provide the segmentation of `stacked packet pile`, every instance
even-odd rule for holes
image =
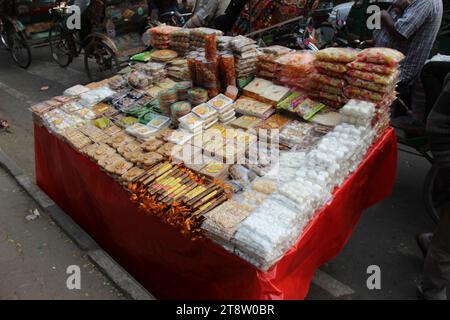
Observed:
[[[217,47],[219,51],[227,51],[231,50],[230,44],[233,39],[233,37],[227,36],[218,36],[217,39]]]
[[[177,51],[178,54],[183,56],[187,54],[186,53],[190,51],[190,29],[183,28],[183,29],[176,30],[170,33],[169,37],[170,39],[170,46],[173,50]]]
[[[201,88],[193,88],[189,90],[188,91],[188,99],[193,106],[196,106],[200,104],[204,103],[208,101],[208,93],[205,89]]]
[[[190,113],[192,109],[190,103],[186,101],[181,101],[175,103],[171,105],[171,118],[173,123],[177,125],[179,124],[178,120],[183,117]]]
[[[352,99],[338,111],[342,116],[342,121],[359,126],[367,127],[371,127],[375,113],[376,104],[367,101],[363,101],[357,100]]]
[[[302,90],[307,90],[308,76],[313,72],[314,68],[313,63],[315,58],[313,54],[305,51],[306,52],[294,52],[288,53],[282,56],[276,60],[278,67],[276,82],[280,84],[285,86]]]
[[[209,128],[218,122],[218,112],[212,107],[208,104],[204,103],[199,105],[192,109],[192,112],[196,115],[201,119],[203,120],[203,130],[205,130]]]
[[[255,71],[257,51],[257,46],[255,41],[249,38],[242,36],[237,36],[229,43],[232,49],[235,57],[235,61],[236,75],[237,79],[245,79],[249,77],[254,75]]]
[[[179,127],[195,135],[201,134],[203,130],[204,122],[200,117],[191,112],[185,116],[178,119],[179,123]]]
[[[319,100],[329,107],[338,108],[345,104],[348,100],[344,94],[344,88],[346,84],[345,80],[345,76],[348,69],[347,64],[355,60],[358,53],[356,50],[347,48],[327,48],[316,53],[316,60],[314,64],[317,71],[318,72],[311,75],[311,90],[309,93],[310,96]]]
[[[188,81],[191,79],[187,61],[186,59],[175,59],[167,63],[166,69],[167,67],[167,75],[174,79],[178,81]]]
[[[152,62],[147,62],[149,63],[141,64],[137,64],[135,68],[135,70],[140,72],[144,74],[149,77],[149,82],[155,84],[161,82],[166,76],[167,75],[166,70],[164,64]]]
[[[227,124],[236,119],[236,115],[233,100],[222,94],[219,94],[219,95],[209,101],[208,100],[208,105],[215,109],[218,113],[219,121],[222,123]]]
[[[150,35],[151,33],[151,44],[154,48],[161,49],[168,49],[170,46],[170,34],[175,31],[180,30],[180,28],[172,26],[164,25],[162,25],[149,29]]]
[[[161,92],[159,95],[159,106],[162,111],[164,115],[170,115],[171,113],[171,105],[177,102],[178,100],[177,90],[173,88]]]
[[[323,207],[331,198],[333,189],[344,182],[348,175],[356,169],[366,153],[373,140],[374,132],[371,128],[357,127],[353,125],[344,123],[337,126],[331,132],[324,136],[315,148],[309,152],[289,152],[280,154],[279,167],[275,167],[263,177],[255,180],[251,184],[253,199],[259,198],[259,202],[240,201],[239,195],[233,198],[250,212],[245,220],[231,231],[235,232],[231,239],[234,246],[234,252],[263,271],[267,271],[278,260],[296,243],[316,211]],[[265,197],[258,196],[265,193]]]
[[[396,97],[395,89],[399,78],[399,63],[404,59],[404,55],[400,52],[389,48],[368,48],[359,53],[356,60],[348,64],[348,68],[346,79],[349,85],[345,87],[344,91],[348,98],[370,101],[376,103],[376,113],[374,119],[374,124],[378,136],[384,132],[390,123],[389,108]]]
[[[217,37],[223,36],[223,32],[214,29],[202,27],[199,28],[191,29],[190,36],[190,46],[191,50],[195,50],[199,48],[204,48],[205,46],[205,36],[206,34],[215,33]]]
[[[278,76],[276,74],[280,67],[276,60],[282,56],[292,51],[291,49],[281,46],[276,45],[274,46],[266,47],[261,49],[257,56],[257,65],[256,63],[257,71],[257,76],[267,79],[272,80]]]

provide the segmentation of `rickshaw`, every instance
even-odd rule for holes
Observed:
[[[49,34],[49,42],[53,58],[62,67],[68,66],[74,58],[80,55],[81,51],[84,51],[84,64],[87,75],[91,81],[107,78],[118,71],[122,65],[126,64],[129,57],[144,50],[146,46],[142,43],[141,36],[146,27],[148,15],[147,0],[91,0],[90,7],[81,15],[81,28],[90,28],[90,33],[81,39],[80,32],[68,29],[66,22],[68,17],[67,6],[57,6],[50,10],[53,17],[54,22]]]
[[[17,1],[9,0],[2,0],[0,3],[0,38],[1,42],[7,50],[9,50],[14,61],[22,68],[28,68],[31,63],[31,52],[26,33],[25,26],[19,19],[21,16],[21,10],[19,10],[19,6],[23,1],[15,0]]]

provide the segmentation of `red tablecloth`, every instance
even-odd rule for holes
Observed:
[[[335,194],[332,203],[321,210],[311,222],[295,246],[274,266],[265,274],[236,256],[227,252],[208,240],[192,242],[183,237],[178,230],[160,222],[157,218],[143,214],[129,199],[129,193],[91,161],[51,134],[45,128],[35,125],[35,148],[37,184],[67,213],[91,235],[101,246],[154,295],[159,299],[302,299],[306,296],[315,270],[338,254],[346,243],[364,210],[390,195],[396,175],[396,140],[394,132],[390,129],[372,148],[359,168]]]

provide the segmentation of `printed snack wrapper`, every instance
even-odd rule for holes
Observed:
[[[316,53],[316,59],[322,61],[332,62],[347,63],[355,60],[359,52],[357,50],[349,48],[327,48],[322,50],[321,50]]]
[[[389,75],[395,73],[397,69],[395,66],[383,65],[366,62],[353,61],[347,65],[349,69],[352,69],[374,73]]]
[[[343,63],[329,62],[319,61],[315,61],[314,64],[315,67],[320,70],[325,70],[337,73],[343,73],[347,72],[347,65]]]
[[[379,84],[372,82],[356,78],[348,77],[346,77],[347,82],[351,85],[357,87],[364,88],[373,91],[382,93],[386,93],[390,92],[394,90],[396,84],[394,83],[390,85],[385,85]]]
[[[344,80],[342,79],[332,77],[325,74],[315,73],[313,73],[310,78],[313,81],[317,83],[321,83],[326,85],[331,86],[338,88],[343,88],[346,84]]]
[[[357,99],[361,100],[378,102],[383,100],[384,99],[386,95],[381,93],[375,92],[357,87],[351,86],[347,86],[344,90],[345,95],[349,98]]]
[[[297,107],[296,111],[303,119],[307,121],[309,120],[316,114],[326,106],[322,103],[316,102],[310,99],[306,99]]]
[[[357,61],[368,62],[378,64],[383,64],[391,66],[396,66],[405,58],[404,54],[396,50],[389,48],[368,48],[359,53],[357,57]]]
[[[348,70],[347,75],[351,77],[360,79],[373,82],[378,84],[385,85],[391,85],[397,81],[399,75],[399,71],[396,72],[390,75],[383,75],[372,73],[356,70]]]
[[[314,89],[332,94],[336,94],[338,95],[342,94],[342,88],[338,88],[321,83],[313,82],[312,84],[312,88],[314,88]]]

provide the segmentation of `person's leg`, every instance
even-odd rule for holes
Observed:
[[[423,294],[423,298],[429,300],[447,300],[446,289],[447,286],[450,282],[450,201],[442,208],[441,215],[441,219],[431,241],[431,243],[426,256],[424,267],[422,288]]]

